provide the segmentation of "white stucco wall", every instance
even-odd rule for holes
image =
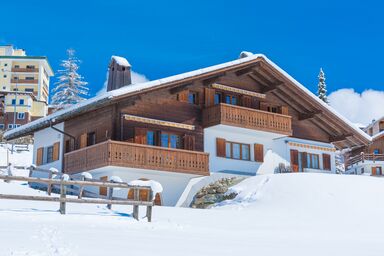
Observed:
[[[63,154],[64,144],[64,135],[60,133],[49,127],[42,130],[38,131],[34,133],[34,138],[33,159],[33,163],[36,164],[36,157],[38,148],[52,146],[55,142],[60,142],[60,145],[59,160],[46,164],[40,165],[39,167],[46,169],[53,167],[59,170],[60,171],[62,171]],[[61,130],[64,130],[64,123],[60,123],[54,126],[54,127]]]
[[[103,176],[108,176],[108,180],[112,176],[117,176],[121,178],[124,182],[128,182],[136,179],[144,178],[157,181],[163,186],[163,192],[161,196],[162,200],[162,204],[166,206],[175,206],[188,183],[193,178],[200,177],[196,175],[194,175],[152,170],[140,169],[110,166],[90,171],[94,179],[98,179]],[[121,190],[114,192],[115,195],[121,197],[127,197],[127,190]],[[97,193],[99,192],[99,188],[88,188],[87,190]]]
[[[284,163],[286,165],[290,165],[290,149],[296,149],[301,152],[306,152],[320,155],[319,156],[320,169],[323,169],[322,156],[323,153],[328,153],[331,157],[331,169],[334,173],[336,169],[335,162],[335,152],[305,147],[290,146],[288,142],[294,142],[314,146],[332,149],[335,147],[332,144],[289,137],[279,134],[248,129],[224,125],[217,125],[215,126],[204,129],[204,151],[210,153],[210,172],[234,172],[252,175],[259,174],[265,174],[274,173],[275,169],[280,163]],[[216,138],[222,138],[234,142],[250,144],[250,151],[251,161],[229,159],[221,157],[217,157],[216,148]],[[264,145],[264,162],[262,163],[254,161],[254,150],[253,145],[256,143]]]
[[[362,175],[360,174],[372,175],[372,167],[381,167],[381,168],[384,173],[384,161],[378,161],[372,162],[374,161],[369,161],[365,160],[364,163],[360,162],[356,164],[353,165],[347,172],[347,173],[351,174],[355,174]],[[364,173],[363,171],[362,169],[364,169]]]

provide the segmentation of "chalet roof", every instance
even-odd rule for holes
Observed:
[[[270,60],[264,54],[252,54],[248,52],[243,52],[240,59],[176,75],[152,81],[130,85],[103,94],[87,100],[68,108],[56,112],[50,115],[6,132],[3,137],[8,140],[27,135],[44,128],[48,127],[52,123],[58,123],[81,114],[110,104],[124,98],[145,92],[170,86],[189,83],[196,79],[208,79],[220,73],[238,69],[251,68],[260,61],[273,69],[273,72],[285,78],[287,82],[286,87],[290,86],[297,94],[294,100],[301,101],[303,97],[310,101],[316,108],[320,108],[328,117],[331,122],[339,122],[338,127],[342,127],[344,133],[348,133],[348,137],[354,137],[346,144],[340,144],[339,148],[358,146],[363,144],[367,144],[371,141],[371,137],[353,124],[316,96],[287,73]]]

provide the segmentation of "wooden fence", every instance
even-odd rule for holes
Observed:
[[[153,192],[150,186],[133,186],[123,182],[109,182],[91,179],[93,180],[82,177],[82,180],[67,180],[67,176],[61,174],[57,174],[61,178],[59,179],[52,178],[56,172],[49,170],[30,168],[30,176],[34,170],[42,172],[47,172],[49,177],[47,178],[26,177],[18,176],[12,176],[0,175],[0,180],[4,180],[5,182],[14,181],[22,181],[32,183],[43,184],[47,186],[47,192],[48,196],[34,196],[22,195],[0,194],[0,199],[25,200],[38,201],[59,202],[60,206],[59,210],[61,214],[66,214],[66,203],[77,203],[100,204],[107,204],[108,209],[111,209],[113,204],[118,205],[133,205],[133,216],[137,221],[139,217],[139,206],[146,206],[146,216],[149,223],[152,219],[152,208],[154,205]],[[88,186],[104,187],[108,188],[108,196],[101,198],[84,198],[84,187]],[[133,190],[134,197],[133,200],[126,198],[113,197],[113,189],[115,188]],[[76,191],[67,186],[79,186],[77,198],[73,197],[67,197],[68,190]],[[60,197],[54,197],[50,196],[52,192],[52,188],[54,185],[58,185],[60,189]],[[148,196],[146,201],[140,200],[140,190],[149,190]]]

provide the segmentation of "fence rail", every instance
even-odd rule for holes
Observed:
[[[47,192],[48,196],[32,196],[24,195],[0,194],[0,199],[23,200],[37,201],[58,202],[60,203],[60,214],[66,214],[66,203],[77,203],[100,204],[107,204],[108,209],[111,209],[113,204],[118,205],[133,205],[133,216],[137,221],[139,217],[139,206],[147,206],[147,221],[151,222],[152,218],[152,208],[154,205],[153,192],[150,186],[133,186],[123,182],[112,182],[93,180],[66,180],[65,176],[61,174],[61,179],[54,179],[53,177],[54,171],[35,168],[30,168],[30,176],[34,170],[42,172],[46,172],[49,174],[49,178],[41,178],[31,177],[15,176],[0,175],[0,180],[4,180],[5,182],[14,181],[22,181],[32,183],[44,184],[47,185]],[[83,198],[83,187],[88,186],[104,187],[108,188],[108,194],[106,198]],[[113,197],[113,188],[132,189],[134,195],[133,199]],[[78,196],[77,198],[67,197],[67,186],[79,186]],[[51,197],[52,185],[60,185],[60,197]],[[141,200],[139,196],[140,190],[149,190],[147,200]]]

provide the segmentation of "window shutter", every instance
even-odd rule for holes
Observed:
[[[260,110],[264,111],[268,111],[268,103],[264,102],[260,102]]]
[[[182,92],[178,93],[178,100],[181,102],[188,102],[188,97],[189,91],[187,90],[183,90],[185,91],[180,91]]]
[[[60,146],[60,142],[56,142],[55,144],[54,142],[53,149],[53,161],[55,161],[59,160]]]
[[[254,158],[256,162],[264,162],[264,155],[263,144],[254,144]]]
[[[291,149],[290,152],[290,158],[291,158],[290,160],[292,169],[294,172],[298,172],[298,150],[295,150]]]
[[[43,164],[43,157],[44,149],[45,148],[41,147],[37,149],[36,164],[38,166]]]
[[[281,106],[281,114],[285,115],[289,115],[289,111],[287,106]]]
[[[216,138],[216,148],[217,156],[220,157],[226,157],[226,144],[225,146],[226,140],[221,138]]]
[[[82,148],[86,147],[87,143],[87,135],[88,134],[84,133],[80,135],[80,148]]]
[[[323,157],[323,169],[326,170],[331,170],[331,158],[329,154],[324,154],[322,155]]]
[[[242,106],[249,108],[252,108],[252,97],[247,95],[243,95],[242,98]]]
[[[376,175],[376,167],[372,167],[372,174],[370,175]]]
[[[310,167],[308,165],[307,156],[307,152],[303,152],[301,153],[302,155],[302,168],[306,168]]]
[[[184,149],[189,150],[195,150],[195,136],[191,135],[187,135],[187,133],[184,137]]]
[[[135,143],[142,144],[147,144],[146,139],[146,135],[147,129],[143,128],[136,127],[135,130],[135,140],[134,138]]]
[[[205,88],[205,107],[209,107],[214,105],[215,90],[210,88]]]

